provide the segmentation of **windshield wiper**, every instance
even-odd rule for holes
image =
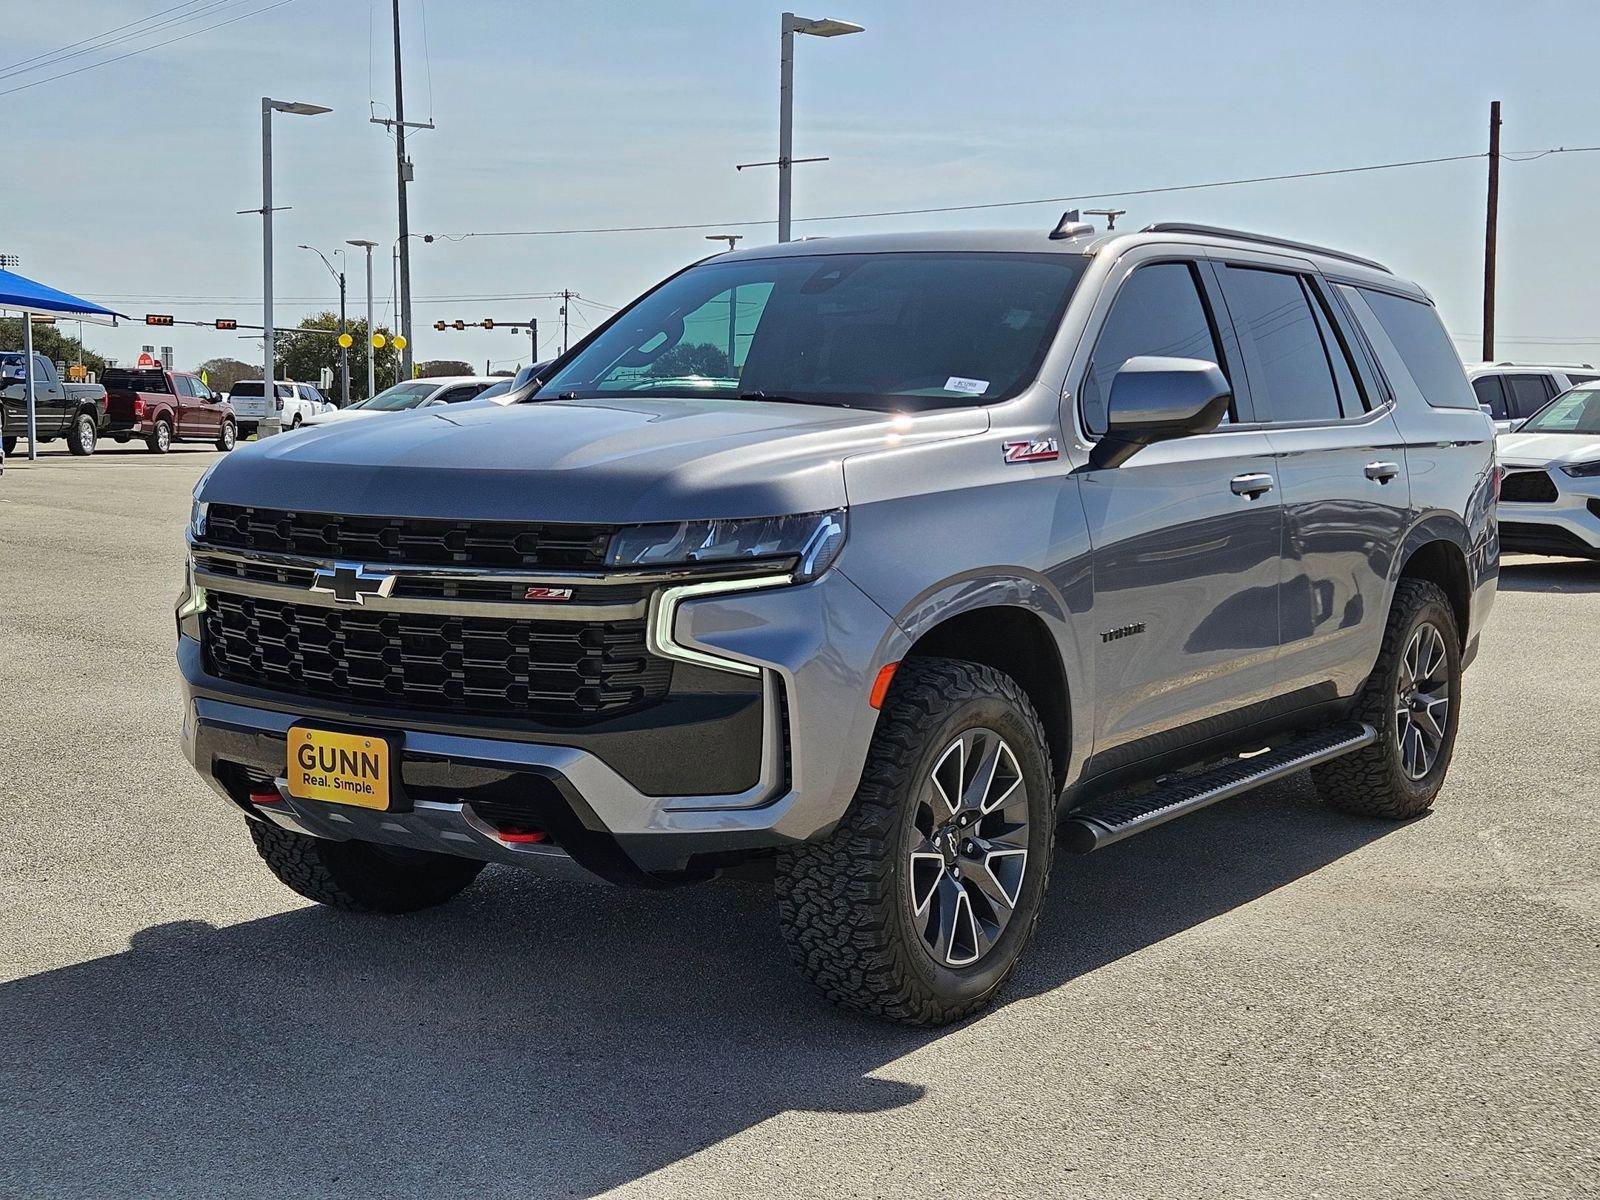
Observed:
[[[770,393],[760,390],[740,392],[737,397],[743,401],[771,402],[801,404],[817,406],[850,408],[855,406],[837,401],[805,398],[787,395]]]

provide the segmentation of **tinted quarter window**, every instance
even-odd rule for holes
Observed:
[[[1467,380],[1459,357],[1432,305],[1422,301],[1374,289],[1360,288],[1359,292],[1395,347],[1417,387],[1430,404],[1437,407],[1477,408],[1478,400]]]
[[[1269,418],[1279,422],[1340,419],[1342,412],[1331,357],[1304,281],[1297,274],[1230,266],[1223,270],[1225,296],[1238,332],[1254,349],[1254,358],[1250,358],[1252,395],[1264,391]]]
[[[1501,380],[1498,376],[1491,376],[1478,377],[1472,381],[1472,386],[1480,405],[1488,405],[1492,416],[1496,420],[1508,419],[1507,404]]]
[[[1509,404],[1511,415],[1519,419],[1531,416],[1551,398],[1552,393],[1547,377],[1540,375],[1523,374],[1505,376],[1505,382],[1509,395]]]
[[[1087,430],[1095,435],[1106,432],[1107,407],[1113,378],[1129,357],[1162,356],[1198,359],[1223,365],[1215,335],[1192,265],[1185,263],[1161,263],[1137,268],[1117,293],[1098,338],[1082,386],[1081,409]]]

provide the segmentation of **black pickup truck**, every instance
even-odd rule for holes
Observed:
[[[68,383],[61,379],[53,363],[42,355],[34,354],[35,423],[38,442],[44,444],[65,436],[72,454],[91,455],[107,422],[106,391],[101,385]],[[0,446],[6,456],[11,455],[19,438],[27,436],[27,408],[24,373],[26,360],[21,352],[0,351]]]

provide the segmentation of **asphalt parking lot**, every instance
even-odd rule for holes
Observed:
[[[1600,564],[1512,559],[1465,700],[1455,767],[1433,815],[1399,826],[1324,812],[1305,779],[1228,802],[1087,858],[1061,857],[1038,942],[999,1007],[959,1028],[919,1033],[832,1011],[787,967],[766,889],[740,882],[656,893],[546,882],[493,867],[456,903],[413,918],[356,918],[308,906],[259,867],[244,830],[179,758],[172,616],[190,488],[215,453],[181,446],[166,458],[108,443],[89,461],[49,448],[36,463],[8,459],[0,499],[0,1195],[65,1196],[676,1196],[1568,1196],[1600,1193],[1600,844],[1596,683],[1600,678]]]

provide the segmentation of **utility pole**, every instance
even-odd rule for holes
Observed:
[[[395,89],[395,115],[393,119],[370,117],[369,122],[387,127],[395,134],[396,146],[399,238],[397,243],[398,263],[398,332],[406,339],[401,348],[401,378],[411,378],[413,364],[411,287],[407,185],[413,178],[414,172],[405,150],[405,133],[408,128],[434,129],[434,122],[406,122],[404,118],[400,0],[393,0],[392,6]]]
[[[531,356],[530,361],[530,365],[538,361],[538,325],[537,318],[532,318],[529,323],[530,343]]]
[[[350,402],[350,383],[348,350],[341,342],[340,347],[341,391],[341,409],[348,407]],[[338,273],[340,296],[340,332],[343,336],[348,333],[346,306],[347,287],[345,271],[341,269]]]
[[[567,352],[568,346],[569,318],[568,313],[570,300],[576,294],[564,289],[562,293],[562,305],[560,311],[562,322],[562,355]]]
[[[1494,359],[1497,230],[1500,152],[1501,103],[1498,99],[1490,104],[1489,139],[1483,310],[1483,360],[1487,362]]]

